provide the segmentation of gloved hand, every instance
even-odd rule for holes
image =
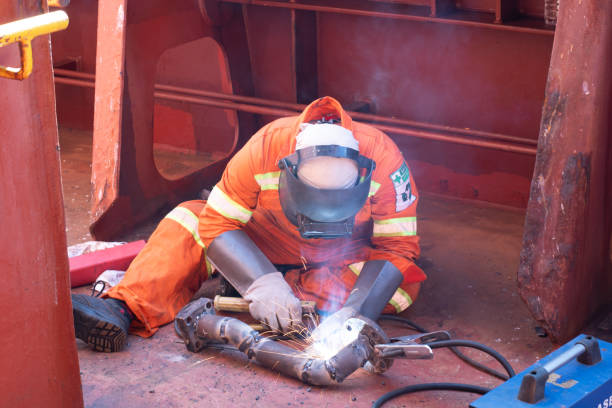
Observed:
[[[244,294],[243,298],[250,301],[249,309],[252,317],[266,324],[272,329],[287,332],[302,321],[302,310],[300,301],[294,295],[290,287],[284,279],[280,271],[263,275],[255,280],[248,288]]]

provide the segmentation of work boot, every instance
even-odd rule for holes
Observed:
[[[72,294],[72,299],[75,333],[76,337],[84,341],[93,347],[96,351],[109,352],[113,352],[120,351],[126,342],[128,330],[132,319],[132,314],[126,304],[122,301],[110,298],[101,298],[78,294]]]

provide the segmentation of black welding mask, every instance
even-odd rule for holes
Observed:
[[[281,170],[279,185],[279,193],[281,206],[285,215],[298,229],[302,238],[321,238],[328,239],[350,237],[352,233],[355,215],[363,206],[369,194],[372,174],[375,168],[375,162],[367,157],[360,155],[357,150],[337,145],[320,145],[303,148],[280,160],[278,165]],[[339,158],[347,158],[355,161],[358,167],[360,176],[352,187],[340,189],[324,189],[316,188],[301,181],[298,177],[298,170],[300,163],[318,156],[327,156]]]

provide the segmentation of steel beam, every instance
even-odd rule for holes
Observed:
[[[0,148],[0,172],[2,179],[0,186],[0,274],[2,281],[0,292],[0,325],[2,332],[0,339],[0,405],[8,407],[83,407],[83,401],[71,307],[64,211],[61,185],[59,148],[49,35],[41,35],[30,42],[33,59],[32,74],[21,81],[1,78],[0,119],[0,133],[2,137]],[[26,2],[19,0],[2,1],[0,8],[0,22],[4,23],[46,12],[39,2]],[[19,59],[16,45],[0,49],[0,65],[15,66]]]
[[[214,184],[225,166],[226,158],[177,180],[169,180],[160,174],[153,160],[154,83],[157,71],[157,62],[164,51],[182,44],[206,37],[213,37],[224,49],[230,67],[233,89],[239,92],[251,93],[249,63],[244,61],[246,45],[240,13],[222,28],[213,27],[201,18],[197,3],[184,0],[177,2],[170,7],[167,2],[160,0],[146,2],[147,8],[140,7],[144,2],[121,0],[99,3],[96,91],[92,172],[92,215],[91,234],[98,239],[110,239],[164,208],[196,195],[199,190]],[[239,114],[240,127],[235,128],[232,151],[239,143],[243,143],[256,128],[250,115]],[[222,46],[228,37],[230,46]]]
[[[597,0],[563,0],[559,12],[541,124],[538,151],[527,211],[518,278],[520,293],[534,316],[543,323],[553,338],[562,342],[574,336],[588,321],[597,308],[609,301],[611,292],[610,263],[610,156],[612,77],[609,70],[612,65],[612,2],[601,2]]]

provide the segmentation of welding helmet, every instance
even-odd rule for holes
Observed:
[[[285,215],[292,224],[296,226],[303,238],[323,238],[328,239],[346,237],[350,237],[353,228],[355,215],[363,206],[369,194],[372,173],[375,168],[375,161],[359,154],[358,144],[349,130],[337,125],[325,123],[307,126],[297,135],[296,152],[281,159],[278,164],[281,171],[279,186],[280,203]]]

